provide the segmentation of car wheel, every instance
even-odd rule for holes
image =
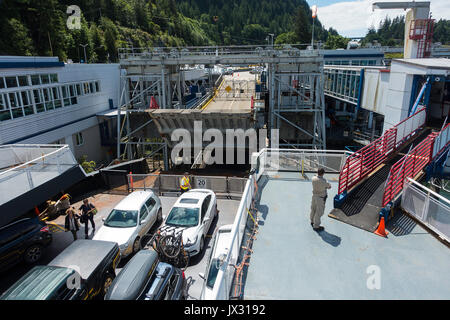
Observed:
[[[157,223],[161,223],[163,219],[162,216],[162,209],[160,208],[157,214]]]
[[[133,245],[133,253],[135,253],[139,251],[140,249],[140,239],[141,238],[137,237],[134,242]]]
[[[103,295],[106,295],[114,279],[114,275],[109,272],[107,272],[104,279],[103,284]]]
[[[43,247],[41,245],[35,244],[26,249],[26,250],[24,254],[24,261],[29,264],[31,264],[37,262],[42,256],[43,251]]]

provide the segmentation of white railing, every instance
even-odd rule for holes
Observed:
[[[213,289],[213,294],[214,300],[228,300],[229,298],[235,272],[235,268],[240,252],[241,245],[247,222],[248,211],[252,207],[252,202],[255,196],[255,175],[251,175],[247,181],[234,222],[232,226],[230,244],[224,247],[229,248],[229,249],[225,259],[219,269]]]
[[[230,243],[224,247],[230,248],[226,257],[219,270],[213,290],[213,296],[215,300],[226,300],[230,298],[230,291],[232,286],[235,273],[235,266],[238,260],[248,217],[248,213],[251,209],[258,192],[256,185],[260,177],[267,172],[272,172],[276,170],[301,171],[303,166],[303,170],[308,171],[315,171],[320,167],[324,167],[327,172],[339,172],[346,159],[350,152],[339,150],[279,149],[264,148],[260,152],[252,154],[252,173],[247,180],[242,197],[232,226]]]
[[[78,165],[68,145],[6,145],[0,147],[0,163],[4,170],[0,172],[0,205],[42,184],[54,178],[69,169]]]
[[[440,195],[419,183],[409,178],[408,177],[404,187],[401,201],[401,205],[404,210],[416,218],[433,231],[443,239],[450,242],[450,201],[444,197]]]
[[[407,118],[399,123],[395,126],[396,130],[396,145],[400,144],[404,139],[408,139],[410,135],[416,131],[419,128],[425,125],[426,119],[426,108],[421,108],[423,109],[418,110],[415,114]]]
[[[443,129],[435,139],[434,141],[432,158],[434,159],[437,154],[450,142],[450,124]]]

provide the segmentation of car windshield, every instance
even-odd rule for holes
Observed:
[[[166,221],[166,225],[185,227],[190,227],[198,225],[199,221],[199,209],[197,208],[175,207],[173,207],[168,216]]]
[[[104,223],[105,226],[112,227],[124,228],[133,227],[137,225],[138,211],[122,210],[113,209],[112,211],[107,218]]]
[[[215,283],[219,268],[219,260],[216,258],[211,261],[211,264],[209,270],[206,282],[206,286],[212,289]]]

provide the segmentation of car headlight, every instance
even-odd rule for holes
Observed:
[[[198,238],[198,234],[194,239],[190,240],[192,239],[188,239],[186,244],[184,245],[187,247],[189,247],[195,244]]]
[[[125,243],[121,245],[120,244],[119,248],[122,252],[123,251],[127,249],[129,245],[128,243]]]

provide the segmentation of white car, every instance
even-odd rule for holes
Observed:
[[[205,242],[205,238],[211,226],[212,221],[216,218],[218,213],[216,196],[213,191],[205,189],[192,189],[179,197],[164,222],[164,226],[175,227],[175,230],[183,229],[182,237],[184,248],[190,256],[194,256],[202,252]]]
[[[100,240],[117,242],[119,245],[121,256],[125,257],[132,253],[138,252],[141,247],[140,241],[143,236],[148,233],[155,222],[162,221],[162,211],[160,198],[151,191],[135,191],[119,202],[104,221],[103,225],[93,237],[94,240]]]
[[[199,277],[203,279],[204,281],[200,297],[200,300],[214,300],[213,290],[218,272],[224,262],[225,257],[228,253],[229,249],[228,247],[231,241],[231,236],[232,224],[228,225],[225,225],[221,227],[216,231],[214,235],[210,253],[208,260],[207,259],[206,273],[199,273]],[[228,268],[228,276],[230,280],[227,283],[231,285],[234,269]],[[231,288],[227,288],[228,290]]]

